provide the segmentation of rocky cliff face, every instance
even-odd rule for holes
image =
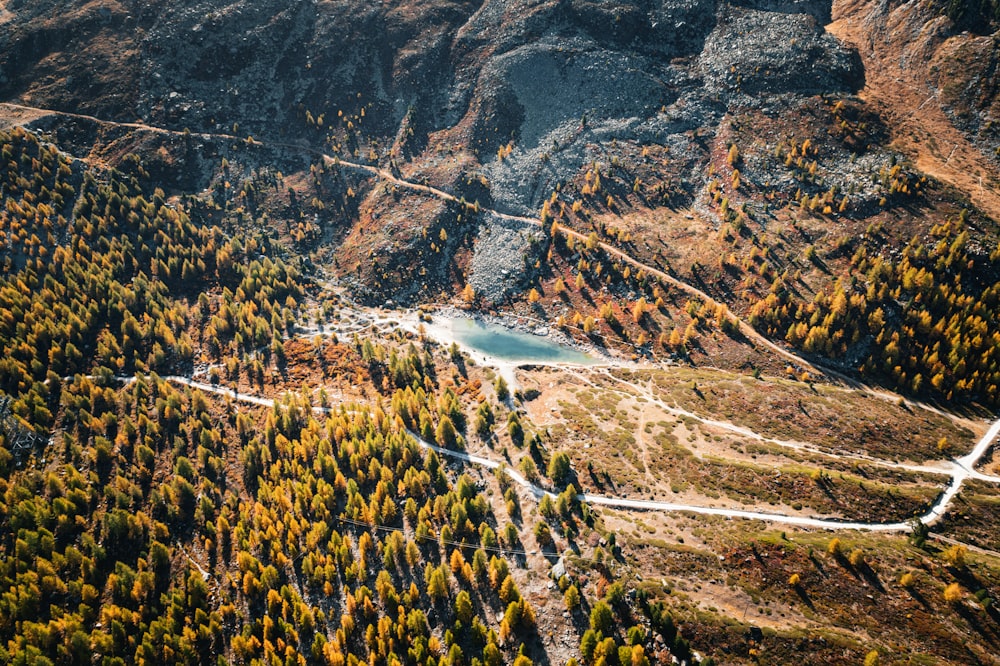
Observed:
[[[495,143],[513,138],[530,150],[558,127],[587,115],[594,122],[648,117],[680,97],[715,96],[735,87],[729,69],[742,61],[754,69],[741,84],[747,91],[804,92],[857,88],[860,76],[844,49],[822,33],[829,2],[744,2],[732,7],[705,0],[655,2],[494,0],[487,2],[333,2],[261,0],[139,3],[79,0],[69,3],[9,2],[0,21],[0,95],[46,107],[99,112],[119,120],[142,118],[151,123],[195,130],[229,129],[235,124],[260,135],[300,134],[307,109],[314,116],[367,107],[366,132],[392,138],[409,110],[421,132],[431,133],[464,125],[474,130],[478,155],[490,155]]]
[[[779,115],[812,94],[854,94],[867,86],[866,67],[889,58],[881,43],[905,45],[901,58],[917,58],[935,85],[949,119],[972,141],[995,141],[996,51],[991,37],[957,34],[950,19],[884,3],[808,0],[487,0],[483,1],[215,0],[140,3],[123,0],[10,1],[0,13],[0,99],[36,106],[198,132],[220,132],[300,145],[385,166],[507,213],[534,214],[553,190],[579,176],[595,159],[612,159],[622,146],[653,144],[668,147],[675,201],[691,203],[704,183],[712,136],[729,112],[748,108]],[[346,236],[347,252],[401,254],[417,240],[401,233],[371,234],[361,227]],[[509,228],[490,235],[487,215],[461,233],[463,242],[445,244],[445,255],[473,246],[476,237],[508,238]],[[359,211],[398,210],[398,195],[367,187]],[[454,224],[454,212],[438,206],[416,206],[433,218],[420,221],[423,228]],[[850,13],[851,33],[832,36],[823,26]],[[443,280],[460,279],[471,265],[459,256],[455,268],[441,273]],[[500,298],[504,291],[494,279],[472,280]],[[412,297],[414,285],[399,283],[383,289]],[[362,214],[355,224],[378,225],[380,219]],[[470,263],[473,267],[491,265],[489,254]],[[517,251],[528,256],[528,240]]]

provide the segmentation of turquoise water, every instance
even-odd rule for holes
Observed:
[[[449,319],[454,337],[461,345],[503,360],[533,362],[560,362],[582,364],[594,363],[595,359],[589,355],[572,348],[558,344],[544,337],[511,330],[498,325],[486,324],[467,318]]]

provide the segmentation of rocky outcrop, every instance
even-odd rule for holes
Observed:
[[[705,183],[712,135],[728,112],[751,107],[774,117],[812,94],[855,93],[866,84],[859,53],[825,31],[833,6],[829,0],[390,0],[181,0],[138,3],[124,0],[8,1],[0,22],[0,98],[173,128],[250,135],[293,151],[296,145],[339,154],[356,161],[369,161],[508,214],[537,215],[543,200],[597,161],[608,160],[615,144],[667,146],[673,189],[690,204]],[[937,39],[932,72],[951,119],[970,136],[992,136],[997,65],[990,38],[958,35],[935,13],[941,31],[893,37],[906,44]],[[478,239],[457,262],[449,244],[434,252],[447,271],[425,270],[443,283],[467,269],[478,291],[499,297],[506,293],[486,267],[496,262],[516,285],[533,249],[522,233],[483,215],[462,238]],[[387,213],[351,221],[350,251],[366,257],[402,253],[391,234],[365,228],[393,218]],[[173,184],[202,182],[177,176],[190,167],[211,176],[212,158],[203,160],[180,141],[172,141],[163,169]],[[883,2],[869,12],[871,46],[888,37],[883,21],[903,10]],[[368,186],[358,199],[369,212],[395,206],[392,194]],[[450,223],[437,208],[422,205],[410,231]],[[864,189],[843,175],[843,186]]]
[[[719,95],[729,103],[748,105],[761,103],[761,98],[790,93],[802,95],[853,92],[864,86],[863,69],[857,53],[845,47],[824,31],[822,26],[812,14],[730,7],[725,11],[716,28],[707,40],[699,61],[705,75],[705,87],[710,93]]]

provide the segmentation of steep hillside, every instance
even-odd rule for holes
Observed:
[[[883,117],[892,134],[893,146],[913,159],[919,169],[955,187],[995,219],[1000,215],[1000,202],[996,194],[1000,178],[1000,136],[996,128],[998,80],[995,43],[997,26],[990,3],[951,3],[945,8],[928,5],[885,3],[876,5],[851,0],[836,4],[831,32],[858,49],[865,63],[866,87],[861,94]],[[960,19],[956,25],[948,16]]]
[[[1000,404],[1000,154],[995,1],[751,0],[0,0],[0,659],[3,663],[436,665],[1000,663],[1000,550],[995,410]],[[463,341],[454,326],[466,314],[576,347],[572,362],[507,357]]]
[[[857,58],[821,31],[830,10],[821,3],[758,4],[716,7],[715,3],[506,2],[470,3],[385,3],[243,2],[161,3],[133,9],[116,3],[83,3],[63,21],[34,19],[42,5],[9,7],[3,29],[6,80],[0,94],[29,106],[87,112],[115,122],[141,119],[150,125],[290,142],[362,162],[391,166],[407,178],[437,185],[465,198],[508,213],[534,214],[558,183],[570,181],[615,144],[671,146],[677,154],[682,201],[695,198],[708,155],[695,138],[703,128],[712,133],[729,106],[824,92],[857,90],[863,80]],[[510,293],[474,267],[463,244],[449,244],[430,258],[413,233],[370,234],[385,224],[363,213],[388,207],[382,188],[362,189],[358,235],[349,235],[343,255],[392,254],[400,257],[383,278],[368,266],[358,265],[364,287],[399,298],[415,298],[414,285],[400,269],[416,258],[430,265],[457,262],[458,270],[444,275],[431,269],[433,294],[472,270],[471,281],[496,299]],[[459,225],[453,214],[414,203],[421,227],[458,225],[464,238],[487,237],[479,254],[496,249],[486,233],[497,228],[489,216]],[[100,85],[77,73],[75,53],[95,54],[91,63],[107,80]],[[509,286],[516,289],[526,278],[521,264]],[[116,59],[116,66],[104,66],[96,59],[103,51]],[[520,253],[532,254],[529,245],[520,239]],[[57,24],[64,40],[49,35]]]

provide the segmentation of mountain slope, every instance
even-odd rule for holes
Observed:
[[[1000,402],[1000,199],[995,4],[850,0],[253,0],[0,0],[0,661],[15,663],[635,664],[662,663],[998,663],[998,462],[985,421]],[[599,359],[595,366],[521,364],[462,353],[447,320],[461,310],[576,345]]]

